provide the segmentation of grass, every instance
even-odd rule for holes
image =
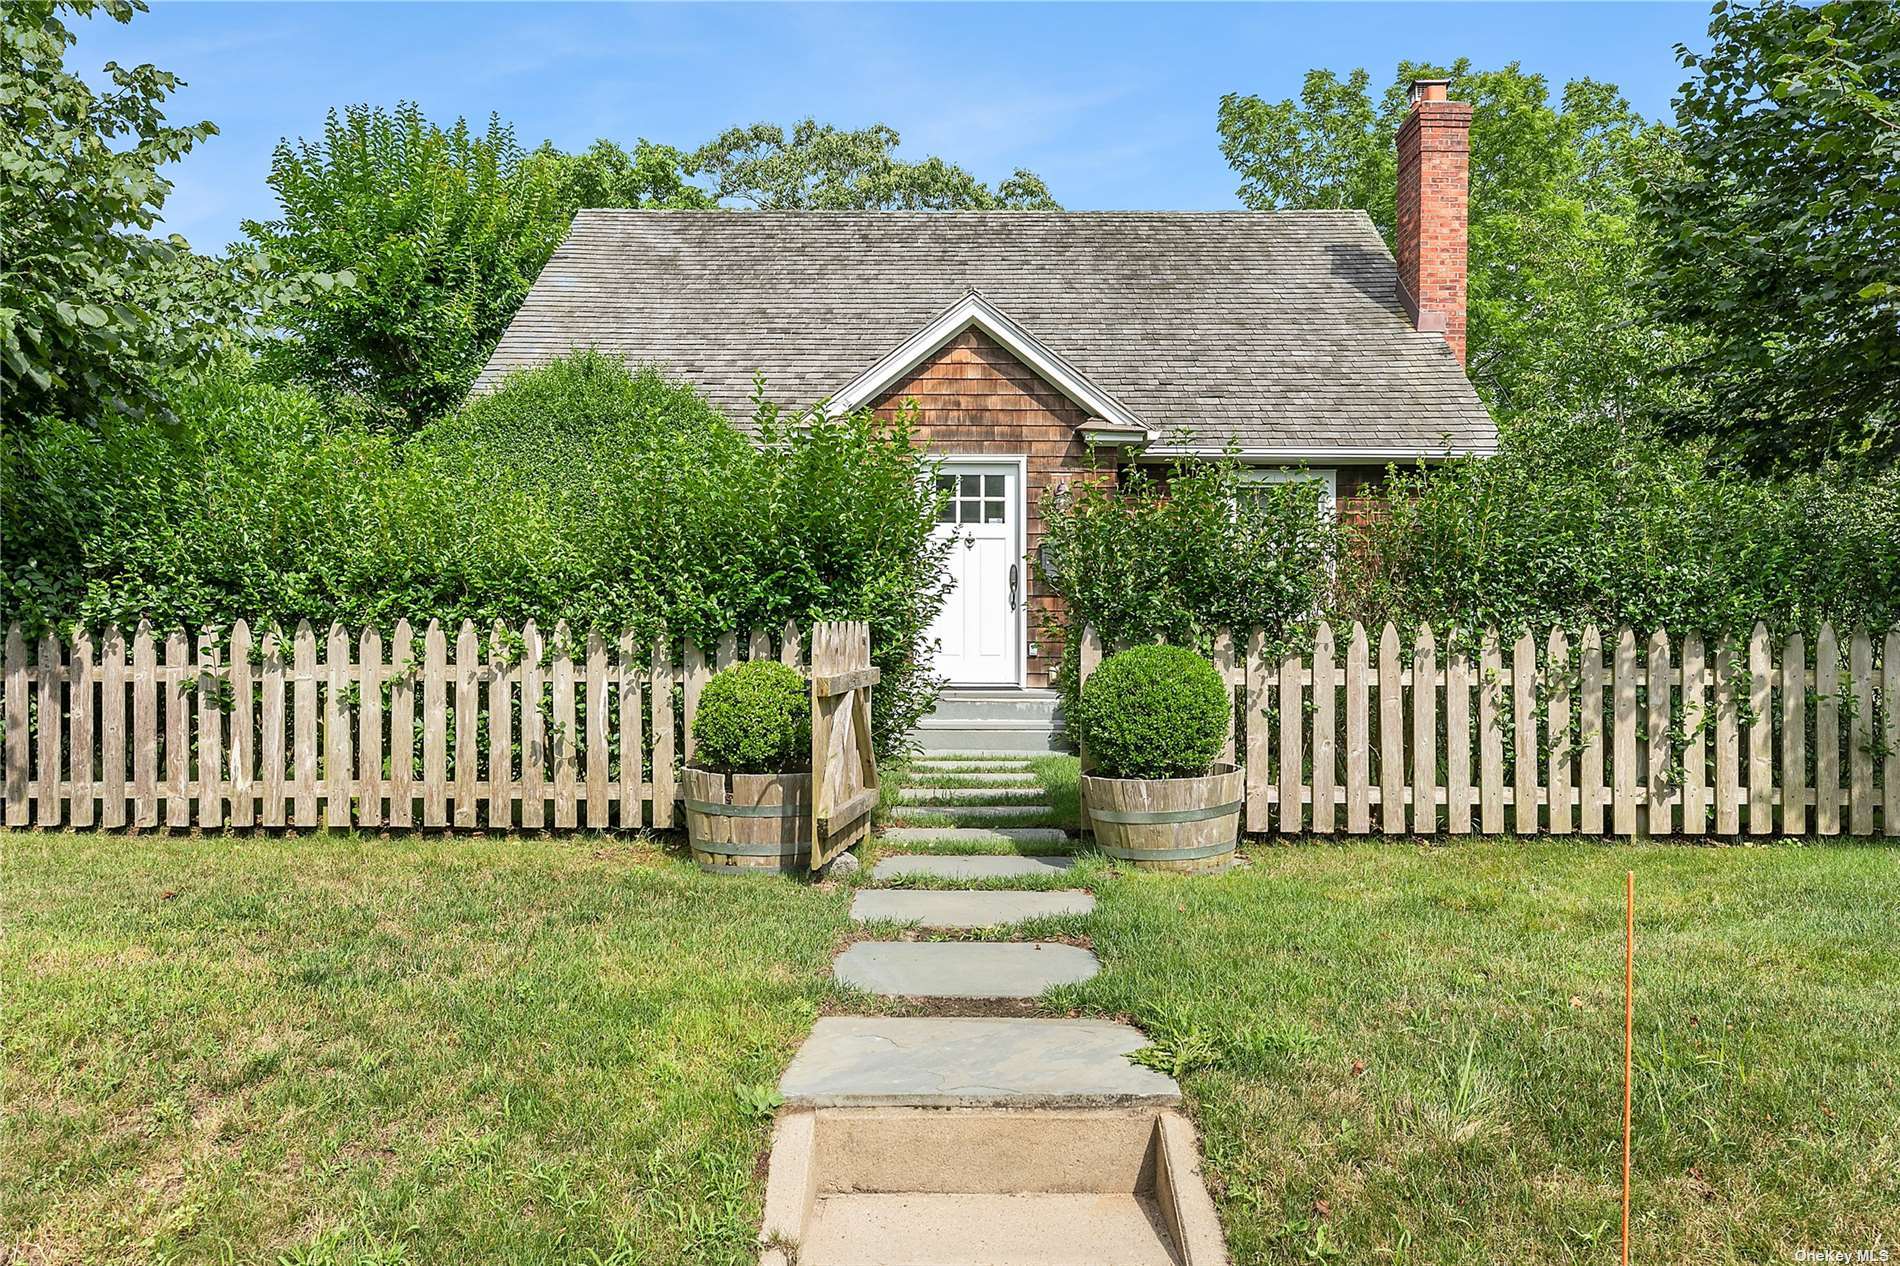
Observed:
[[[1620,1199],[1623,873],[1634,868],[1638,887],[1638,1046],[1635,1096],[1634,1261],[1788,1262],[1798,1247],[1891,1247],[1900,1228],[1900,1012],[1900,856],[1892,847],[1616,847],[1503,841],[1433,848],[1381,842],[1256,849],[1251,865],[1216,878],[1126,874],[1101,887],[1089,932],[1106,969],[1094,981],[1054,993],[1055,1005],[1135,1016],[1158,1045],[1148,1059],[1183,1075],[1236,1262],[1601,1262],[1615,1259]]]
[[[5,1107],[0,1159],[0,1242],[31,1261],[556,1262],[694,1263],[751,1260],[773,1083],[829,997],[828,958],[845,933],[847,893],[782,880],[714,878],[648,847],[585,839],[214,839],[8,834],[5,849]]]
[[[750,1258],[773,1082],[821,1009],[908,1010],[829,987],[852,887],[707,876],[647,843],[591,839],[227,839],[19,834],[0,837],[4,858],[4,1136],[0,1138],[0,1243],[30,1261],[619,1262],[684,1266]],[[1398,840],[1256,848],[1234,872],[1194,878],[1117,871],[1091,851],[1066,875],[996,886],[1093,888],[1095,916],[1045,921],[1042,931],[1092,940],[1105,972],[1044,999],[1048,1011],[1133,1016],[1156,1042],[1142,1059],[1181,1077],[1237,1263],[1612,1261],[1619,1195],[1622,873],[1638,872],[1637,1261],[1788,1261],[1797,1247],[1891,1247],[1900,1192],[1900,851],[1876,845],[1710,848],[1503,841],[1425,847]],[[1059,809],[1074,813],[1074,762],[1037,762]]]

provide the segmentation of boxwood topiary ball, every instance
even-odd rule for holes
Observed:
[[[811,733],[809,698],[805,679],[794,669],[777,661],[761,660],[734,665],[711,676],[701,693],[693,724],[696,766],[724,773],[782,773],[809,768]]]
[[[1231,718],[1231,691],[1210,662],[1184,647],[1143,644],[1107,658],[1086,680],[1081,693],[1081,728],[1098,776],[1152,779],[1194,777],[1207,774],[1223,745]]]

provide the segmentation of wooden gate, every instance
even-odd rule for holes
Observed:
[[[879,670],[871,666],[868,623],[830,622],[815,626],[810,654],[813,786],[811,867],[814,871],[868,835],[871,815],[880,798],[879,781],[871,734],[871,688],[880,680]]]

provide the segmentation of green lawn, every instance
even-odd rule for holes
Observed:
[[[24,1249],[25,1261],[618,1261],[643,1265],[747,1260],[757,1216],[768,1087],[831,994],[825,976],[850,894],[778,880],[716,879],[645,845],[593,840],[189,839],[4,835],[4,1136],[0,1138],[0,1248]],[[1094,983],[1053,996],[1056,1006],[1135,1015],[1181,1067],[1237,1262],[1612,1261],[1618,1197],[1622,871],[1633,866],[1639,883],[1638,1261],[1785,1261],[1796,1247],[1892,1246],[1900,1230],[1900,850],[1850,846],[1726,849],[1477,843],[1430,849],[1399,842],[1255,849],[1251,866],[1218,878],[1112,875],[1090,860],[1101,903],[1088,929],[1107,968]]]

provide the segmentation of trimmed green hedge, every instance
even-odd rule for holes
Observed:
[[[1142,645],[1109,657],[1082,685],[1079,722],[1097,774],[1108,777],[1156,779],[1206,775],[1221,749],[1231,720],[1231,692],[1211,663],[1189,649],[1168,645]]]
[[[805,679],[794,669],[777,661],[759,660],[735,665],[715,674],[702,689],[692,729],[696,742],[694,766],[724,773],[783,773],[809,767],[811,738],[810,701]]]

